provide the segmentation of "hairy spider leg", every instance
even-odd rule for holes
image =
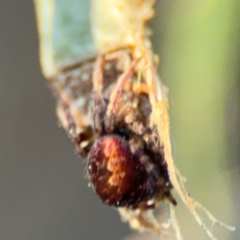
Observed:
[[[77,127],[73,116],[71,112],[68,100],[64,94],[60,94],[57,90],[53,89],[53,93],[58,100],[57,112],[58,116],[62,119],[65,119],[66,122],[67,132],[72,142],[75,144],[76,148],[76,152],[82,156],[86,156],[88,151],[87,149],[89,144],[88,143],[86,147],[85,141],[89,142],[88,136],[91,131],[91,130],[90,126],[84,129],[80,132],[77,131]],[[62,118],[59,116],[63,116]],[[85,145],[84,147],[81,145]]]
[[[132,60],[131,56],[130,56],[128,51],[124,50],[126,51],[119,50],[118,51],[112,52],[107,53],[105,56],[105,60],[108,61],[114,60],[118,60],[118,63],[121,69],[127,69],[130,65]]]
[[[67,102],[61,94],[55,90],[53,90],[53,92],[55,96],[58,100],[58,112],[60,108],[62,110],[64,110],[61,112],[65,114],[65,118],[67,122],[68,133],[71,139],[73,139],[77,136],[76,129],[76,125],[74,121],[73,117],[70,110],[69,104]]]
[[[109,99],[109,103],[107,108],[106,121],[106,132],[112,132],[114,127],[114,120],[117,112],[118,104],[119,101],[126,83],[132,76],[136,70],[137,67],[139,62],[140,62],[140,58],[136,60],[135,59],[127,71],[124,72],[118,79],[116,85],[113,90],[111,94]]]
[[[94,105],[93,107],[93,111],[94,117],[93,115],[94,123],[94,127],[96,132],[101,135],[105,131],[103,119],[104,118],[105,110],[103,98],[102,94],[103,82],[103,71],[105,60],[103,57],[104,56],[99,56],[96,61],[94,68],[92,82],[93,80],[93,101]]]
[[[103,65],[104,67],[105,60],[103,56],[99,56],[96,61],[95,64],[93,74],[93,89],[95,92],[100,94],[101,95],[103,84]]]

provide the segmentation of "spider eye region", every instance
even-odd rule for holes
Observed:
[[[121,206],[136,207],[139,203],[152,197],[154,193],[155,185],[144,166],[134,154],[132,154],[127,141],[123,138],[117,135],[108,135],[98,139],[92,147],[88,156],[88,173],[90,181],[96,192],[104,203],[114,206]]]

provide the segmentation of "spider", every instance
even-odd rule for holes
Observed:
[[[83,157],[87,156],[87,167],[89,180],[93,188],[102,201],[109,205],[119,207],[126,207],[130,209],[149,209],[154,208],[156,203],[163,199],[167,199],[176,206],[176,200],[171,196],[172,185],[169,179],[167,165],[164,159],[164,150],[160,145],[160,141],[156,126],[149,128],[150,122],[151,106],[148,96],[144,78],[140,76],[138,67],[142,59],[133,60],[129,54],[118,59],[118,55],[110,57],[105,55],[98,57],[94,64],[90,64],[89,71],[94,73],[89,75],[89,83],[88,92],[81,92],[86,95],[86,111],[89,117],[85,126],[79,127],[76,118],[73,113],[76,108],[71,106],[71,99],[64,97],[55,86],[55,91],[58,99],[59,119],[65,113],[64,126],[68,131],[71,138],[75,144],[78,152]],[[67,87],[77,82],[78,88],[83,88],[83,83],[80,81],[83,75],[78,80],[74,80],[65,76],[65,92]],[[67,95],[71,97],[73,94],[73,87],[68,87],[69,91]],[[121,62],[119,59],[125,59]]]

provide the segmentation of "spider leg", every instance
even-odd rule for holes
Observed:
[[[57,100],[57,113],[58,117],[61,121],[61,123],[62,127],[66,129],[70,138],[73,139],[77,136],[76,125],[74,121],[73,117],[70,110],[69,103],[68,104],[69,99],[63,94],[60,93],[62,92],[52,87],[52,91]]]
[[[103,82],[103,74],[104,60],[103,56],[99,56],[96,61],[94,68],[93,77],[93,101],[94,105],[93,105],[94,125],[95,131],[100,134],[102,134],[104,131],[104,124],[103,120],[105,112],[105,108],[102,94]]]
[[[101,96],[101,93],[103,85],[103,73],[102,75],[103,70],[104,60],[103,56],[99,56],[96,61],[95,63],[93,75],[93,89],[95,92],[100,94]]]
[[[118,106],[118,103],[120,99],[124,88],[127,82],[132,76],[136,70],[137,67],[139,62],[140,62],[140,59],[136,59],[138,60],[134,60],[133,62],[127,71],[126,71],[119,77],[115,87],[114,88],[110,96],[107,110],[106,119],[106,124],[105,122],[106,130],[107,132],[111,132],[113,130],[114,126],[114,119],[116,115]]]
[[[130,65],[132,60],[131,59],[129,52],[125,50],[123,51],[124,50],[119,50],[117,51],[111,52],[106,54],[105,56],[105,60],[107,61],[116,60],[118,61],[118,66],[119,64],[120,69],[127,69]]]
[[[61,122],[62,127],[66,129],[70,138],[75,145],[76,147],[76,151],[79,155],[84,156],[86,156],[91,145],[91,138],[89,141],[89,136],[93,135],[92,134],[92,128],[90,127],[83,128],[81,132],[78,130],[73,116],[70,109],[69,103],[61,97],[61,95],[55,91],[55,95],[58,99],[57,114]]]

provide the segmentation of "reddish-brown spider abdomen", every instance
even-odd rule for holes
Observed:
[[[155,186],[143,164],[132,154],[128,145],[128,142],[118,135],[108,135],[99,139],[93,146],[90,151],[88,158],[88,172],[90,180],[95,190],[104,203],[116,206],[123,206],[136,207],[138,203],[151,198],[155,190]]]

